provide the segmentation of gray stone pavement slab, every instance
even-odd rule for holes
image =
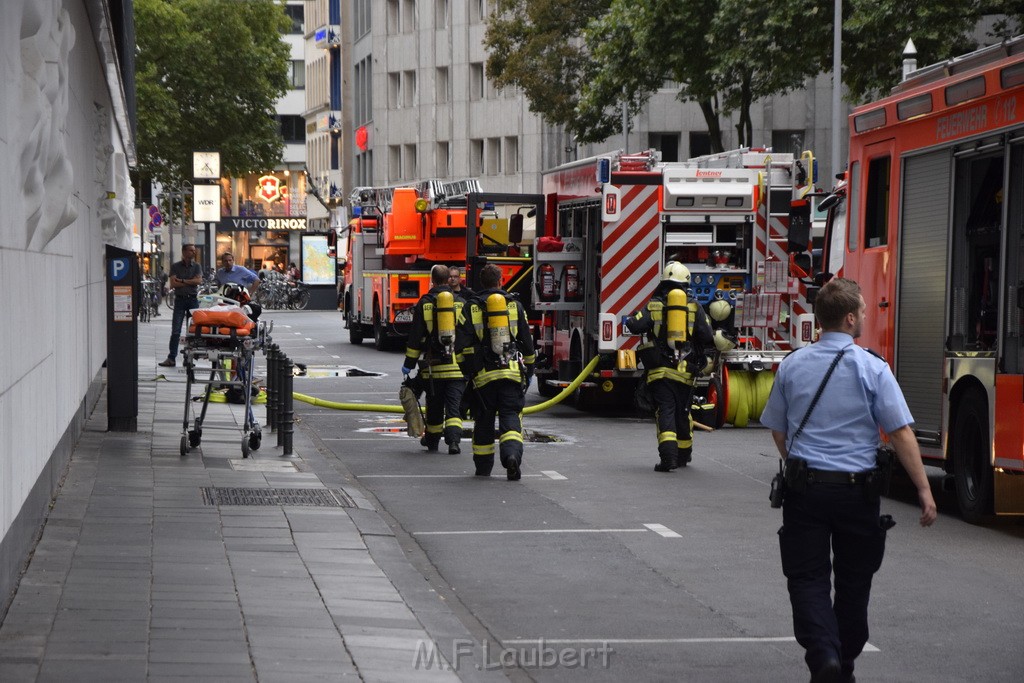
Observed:
[[[320,455],[299,427],[295,433],[296,456],[282,459],[274,436],[265,431],[264,448],[247,460],[240,459],[239,407],[211,403],[201,446],[182,458],[178,452],[185,387],[177,373],[159,373],[155,367],[169,331],[167,318],[140,327],[138,432],[106,433],[106,400],[101,397],[79,440],[30,562],[0,624],[0,681],[189,681],[460,680],[453,672],[416,670],[412,661],[417,648],[434,640],[441,646],[470,634],[399,549],[392,530],[339,462]],[[207,505],[201,488],[210,487],[340,488],[356,503],[352,508]],[[470,672],[464,680],[481,680],[480,672]],[[162,374],[174,381],[151,381]]]

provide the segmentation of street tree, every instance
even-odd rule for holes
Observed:
[[[273,168],[281,159],[283,142],[275,116],[275,103],[288,89],[289,48],[280,37],[290,24],[279,0],[135,0],[136,56],[136,84],[138,116],[137,143],[140,175],[172,186],[192,177],[192,152],[198,150],[219,150],[223,174],[240,176]]]
[[[704,117],[713,150],[723,149],[722,127],[735,116],[738,145],[754,144],[751,106],[758,100],[806,86],[809,79],[831,68],[833,0],[798,0],[774,5],[736,0],[500,0],[487,28],[488,75],[497,85],[522,87],[532,108],[552,124],[565,126],[581,142],[599,142],[621,131],[621,108],[635,116],[657,91],[675,87],[678,100],[697,103]],[[977,23],[979,0],[844,0],[844,80],[854,101],[886,90],[898,82],[902,50],[907,38],[913,37],[923,58],[936,61],[971,47],[967,31]]]

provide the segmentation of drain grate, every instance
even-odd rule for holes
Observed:
[[[340,489],[310,488],[267,488],[245,487],[201,487],[204,503],[208,505],[225,506],[296,506],[319,507],[355,507],[354,501]]]

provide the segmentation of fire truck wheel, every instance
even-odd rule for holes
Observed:
[[[989,520],[993,510],[993,471],[988,458],[990,451],[987,398],[981,390],[971,390],[959,400],[952,438],[953,460],[956,493],[959,508],[964,519],[970,523],[979,524]]]
[[[373,325],[374,343],[375,347],[378,351],[382,351],[386,350],[387,344],[387,337],[386,332],[382,323],[379,311],[375,308],[373,316]]]
[[[351,309],[348,309],[346,315],[348,323],[349,338],[350,344],[358,345],[362,343],[364,339],[363,329],[360,323],[356,319]]]
[[[547,384],[546,377],[538,377],[536,387],[540,396],[544,398],[552,398],[561,392],[562,388],[560,387]]]

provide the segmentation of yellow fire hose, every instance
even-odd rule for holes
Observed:
[[[316,406],[338,410],[360,411],[405,414],[404,408],[400,405],[369,404],[357,403],[345,403],[330,401],[299,393],[293,392],[294,399]],[[596,367],[599,357],[595,356],[577,377],[557,395],[541,403],[529,406],[524,409],[524,414],[531,414],[545,410],[559,403],[572,394],[592,371]]]

